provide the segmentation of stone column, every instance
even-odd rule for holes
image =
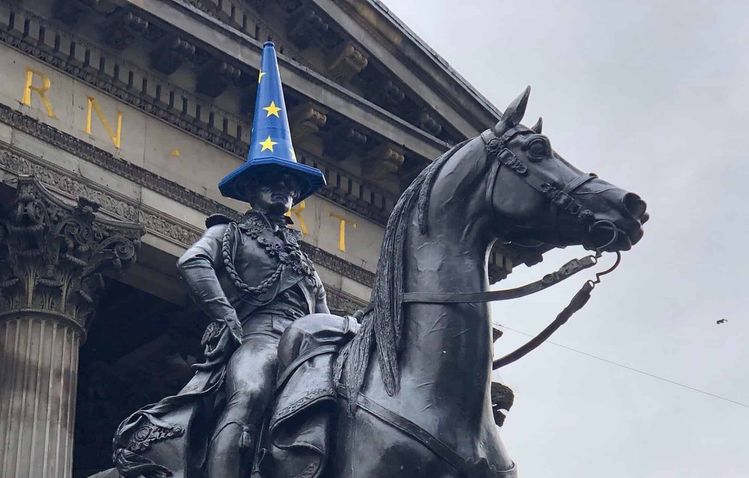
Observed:
[[[81,197],[76,204],[68,204],[48,191],[32,177],[21,177],[18,181],[16,199],[0,213],[0,477],[66,478],[71,477],[75,404],[79,349],[104,287],[102,272],[120,270],[135,261],[136,253],[143,230],[137,225],[102,219],[96,214],[98,205]]]

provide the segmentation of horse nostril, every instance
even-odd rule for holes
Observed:
[[[635,218],[639,219],[645,214],[646,208],[646,203],[637,195],[633,193],[626,193],[623,199],[624,206],[629,213]]]

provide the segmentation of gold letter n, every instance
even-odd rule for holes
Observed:
[[[122,121],[123,115],[121,111],[117,111],[117,129],[115,133],[107,119],[103,114],[99,106],[94,98],[89,96],[87,99],[87,115],[85,133],[91,135],[92,133],[92,110],[95,112],[98,118],[116,149],[120,149],[121,145]]]

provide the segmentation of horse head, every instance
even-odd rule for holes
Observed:
[[[541,132],[541,121],[530,128],[520,125],[530,93],[529,88],[508,106],[500,122],[480,135],[456,145],[426,167],[403,193],[390,216],[384,237],[370,306],[364,315],[362,331],[338,357],[338,377],[342,376],[345,362],[347,387],[353,395],[362,387],[370,355],[374,347],[378,351],[382,380],[389,395],[397,393],[400,367],[398,362],[407,326],[403,296],[415,292],[432,292],[450,295],[484,291],[488,286],[486,264],[487,250],[497,240],[518,244],[565,246],[579,244],[597,252],[626,250],[642,238],[642,223],[648,219],[645,203],[637,195],[618,188],[592,174],[583,174],[553,151],[549,141]],[[472,314],[488,317],[488,307],[476,307],[451,320],[451,327],[474,326],[481,321],[467,317]],[[412,305],[408,315],[433,314],[433,310]],[[453,306],[443,317],[454,314],[457,309]],[[426,350],[421,343],[418,351]]]
[[[554,246],[581,245],[588,249],[606,251],[627,250],[640,240],[643,234],[642,226],[648,219],[645,202],[637,195],[617,187],[599,178],[594,174],[585,174],[566,161],[552,149],[549,139],[543,135],[541,119],[530,128],[521,125],[531,88],[527,89],[508,106],[501,120],[493,128],[482,134],[488,157],[490,171],[487,197],[498,236],[509,242],[526,243],[532,242],[549,244]]]

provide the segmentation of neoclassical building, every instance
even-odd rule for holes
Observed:
[[[205,216],[217,212],[237,217],[245,206],[218,194],[217,181],[243,161],[247,147],[262,43],[269,38],[275,41],[298,160],[323,170],[329,187],[293,209],[290,216],[304,235],[304,247],[326,284],[331,309],[347,314],[367,303],[384,226],[400,193],[426,164],[453,144],[496,123],[500,113],[377,0],[0,0],[0,422],[0,475],[4,477],[85,477],[110,466],[110,441],[116,425],[128,412],[177,390],[191,374],[190,365],[198,359],[204,319],[190,301],[176,274],[175,260],[203,232]],[[495,278],[508,274],[514,264],[536,259],[499,249],[490,258],[490,274]]]

